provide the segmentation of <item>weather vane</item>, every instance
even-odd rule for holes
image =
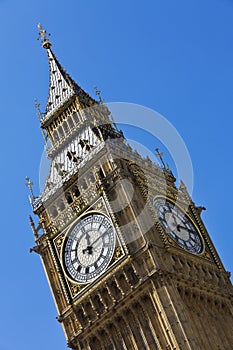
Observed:
[[[41,38],[42,46],[47,49],[48,48],[52,45],[50,41],[48,40],[47,36],[50,36],[51,34],[47,32],[47,31],[43,29],[41,24],[39,22],[38,27],[39,31],[38,35],[39,33],[37,40],[40,40]]]

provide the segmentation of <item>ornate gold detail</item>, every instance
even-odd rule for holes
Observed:
[[[70,285],[71,292],[73,297],[79,293],[79,291],[83,288],[81,286],[76,284],[77,285],[71,284],[73,285]]]
[[[115,250],[114,256],[113,257],[113,261],[117,261],[118,259],[124,255],[124,254],[121,247],[119,246],[117,246]]]
[[[211,259],[211,257],[209,253],[207,252],[206,251],[204,255],[207,259]]]
[[[61,250],[65,235],[67,234],[64,233],[62,234],[61,234],[55,242],[56,246],[57,249],[59,254],[60,254]]]
[[[174,244],[174,241],[172,240],[173,239],[168,236],[167,239],[170,244]]]

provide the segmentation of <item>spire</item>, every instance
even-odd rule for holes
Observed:
[[[48,60],[49,64],[50,80],[48,97],[46,109],[43,117],[41,120],[42,125],[49,120],[49,118],[65,104],[72,96],[76,95],[80,97],[81,99],[86,100],[92,104],[97,102],[77,84],[66,72],[59,62],[51,49],[52,43],[48,39],[49,34],[42,28],[41,24],[38,24],[39,34],[39,38],[41,38],[42,45],[47,51]]]

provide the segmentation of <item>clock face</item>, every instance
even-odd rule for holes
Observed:
[[[106,269],[112,258],[115,247],[115,232],[111,222],[105,215],[98,213],[91,213],[82,217],[77,223],[68,235],[65,242],[63,250],[63,261],[68,275],[74,280],[81,283],[86,283],[96,278]]]
[[[203,250],[203,246],[201,238],[195,226],[185,214],[185,213],[172,203],[161,199],[156,199],[154,203],[156,213],[161,223],[166,231],[175,242],[184,249],[192,253],[196,254],[200,254]]]

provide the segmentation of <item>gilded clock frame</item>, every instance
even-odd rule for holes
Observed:
[[[108,269],[113,257],[116,250],[116,244],[119,240],[115,226],[110,216],[105,213],[102,212],[97,210],[87,210],[78,217],[69,228],[66,233],[64,237],[61,249],[60,255],[60,259],[62,266],[64,272],[66,276],[72,283],[76,283],[82,285],[86,285],[91,283],[97,279]],[[64,259],[64,251],[67,240],[70,234],[73,230],[79,221],[80,221],[85,217],[92,214],[98,214],[103,216],[107,218],[110,222],[113,229],[114,235],[114,247],[112,255],[110,260],[106,267],[95,277],[86,282],[77,281],[71,277],[67,271],[67,267],[65,266]]]
[[[184,214],[194,227],[196,230],[200,238],[202,244],[202,248],[201,252],[197,253],[192,252],[187,249],[184,248],[175,241],[166,231],[162,224],[160,222],[162,229],[163,227],[163,231],[166,232],[166,238],[169,243],[169,244],[174,245],[175,243],[175,247],[176,247],[182,250],[195,256],[203,256],[205,252],[205,243],[201,230],[195,222],[188,212],[185,212],[183,207],[177,202],[172,199],[168,198],[169,197],[158,195],[160,196],[155,196],[153,200],[153,207],[155,212],[155,203],[157,199],[163,199],[168,202],[172,204],[176,207]],[[155,213],[157,219],[159,219],[156,212]]]

